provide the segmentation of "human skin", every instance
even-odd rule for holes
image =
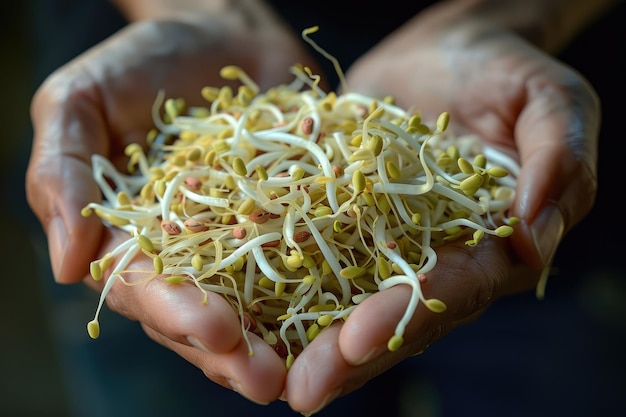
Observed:
[[[316,68],[297,38],[260,10],[255,10],[248,17],[238,12],[224,11],[217,17],[188,14],[171,19],[142,20],[131,25],[57,70],[46,79],[33,98],[31,111],[34,129],[34,142],[27,174],[27,196],[47,235],[52,269],[57,282],[67,284],[83,281],[97,291],[101,290],[105,281],[97,282],[87,276],[90,260],[98,259],[119,245],[126,237],[124,232],[104,227],[95,216],[85,218],[79,213],[89,202],[101,200],[100,191],[92,180],[91,155],[105,155],[121,169],[125,166],[124,148],[131,143],[144,143],[146,134],[153,126],[150,110],[159,90],[173,97],[188,97],[189,104],[204,104],[200,91],[206,85],[222,86],[227,82],[219,77],[220,68],[232,64],[240,66],[264,89],[293,79],[288,69],[296,61]],[[249,335],[256,355],[248,358],[248,348],[242,336],[238,318],[222,297],[211,293],[206,305],[202,305],[198,290],[192,286],[177,286],[175,290],[155,280],[146,285],[134,286],[114,285],[106,301],[112,310],[141,323],[147,334],[198,365],[211,379],[258,402],[268,402],[276,399],[283,391],[286,372],[284,364],[271,348],[253,335]],[[137,258],[132,267],[140,268],[147,259]]]
[[[597,140],[600,120],[600,106],[593,88],[574,70],[558,62],[529,41],[481,16],[477,18],[472,9],[452,13],[444,7],[418,16],[378,45],[352,67],[347,75],[347,84],[351,90],[378,96],[390,94],[401,107],[422,109],[425,118],[433,118],[444,110],[452,115],[452,129],[459,133],[476,133],[489,143],[518,160],[522,169],[517,181],[516,200],[512,213],[522,220],[507,242],[492,239],[473,248],[455,244],[437,249],[438,261],[424,288],[425,295],[443,300],[449,308],[443,313],[433,313],[424,308],[417,311],[407,329],[403,347],[397,352],[387,352],[386,344],[409,299],[410,289],[400,286],[375,294],[367,299],[351,314],[346,323],[315,339],[296,361],[289,372],[286,390],[291,405],[298,410],[316,410],[337,396],[354,390],[375,375],[422,351],[457,326],[475,320],[496,298],[537,288],[540,295],[555,252],[562,237],[590,211],[597,188],[596,177]],[[539,36],[535,38],[548,51],[563,45],[563,40]],[[326,387],[313,399],[310,393],[320,386]]]
[[[233,389],[257,403],[268,403],[282,396],[296,412],[316,412],[340,395],[345,395],[411,355],[417,354],[459,325],[475,319],[495,298],[535,288],[548,267],[562,237],[590,211],[596,189],[596,151],[601,109],[591,86],[577,73],[549,56],[567,43],[588,20],[602,12],[609,3],[573,2],[536,2],[506,2],[513,6],[524,4],[524,20],[515,8],[497,7],[490,1],[446,1],[415,17],[355,63],[347,74],[347,89],[371,95],[393,95],[400,106],[419,108],[428,117],[446,110],[452,115],[452,127],[459,132],[474,132],[520,161],[522,167],[513,214],[522,220],[514,235],[505,241],[490,238],[473,248],[455,244],[439,249],[437,266],[428,276],[425,294],[443,300],[449,308],[439,315],[419,308],[408,327],[403,348],[389,353],[385,346],[405,308],[411,290],[401,285],[373,295],[353,312],[347,321],[325,330],[299,355],[288,373],[279,357],[259,337],[249,334],[256,354],[250,358],[236,314],[221,297],[212,293],[204,306],[193,286],[180,286],[173,290],[160,281],[129,287],[116,284],[106,298],[110,309],[141,323],[148,336],[195,364],[213,381]],[[33,99],[32,116],[36,134],[26,182],[29,201],[47,233],[55,279],[62,284],[84,281],[98,291],[103,285],[85,277],[90,261],[102,256],[127,237],[123,232],[104,228],[96,218],[82,218],[79,210],[101,196],[91,177],[90,156],[95,153],[104,155],[123,167],[125,145],[143,140],[152,123],[149,112],[157,90],[163,88],[172,96],[197,97],[202,86],[224,84],[216,76],[223,65],[239,64],[264,88],[290,79],[286,69],[296,61],[316,67],[295,34],[289,33],[265,8],[249,1],[243,14],[220,1],[203,16],[169,8],[166,0],[161,7],[141,8],[142,2],[117,1],[122,11],[138,22],[59,69],[46,80]],[[569,5],[570,15],[559,12]],[[137,258],[137,267],[148,260]]]

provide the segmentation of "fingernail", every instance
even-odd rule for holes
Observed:
[[[244,397],[250,401],[260,405],[268,405],[269,403],[267,402],[263,402],[255,400],[250,397],[244,393],[239,382],[236,381],[231,379],[227,379],[227,382],[235,392]]]
[[[52,270],[56,281],[60,281],[61,277],[62,269],[66,253],[67,233],[63,219],[59,216],[55,216],[49,223],[47,232],[49,245],[50,257]]]
[[[304,417],[309,417],[319,412],[325,407],[338,397],[341,393],[341,387],[324,398],[324,400],[319,404],[317,408],[310,412],[305,413],[301,413]]]
[[[358,360],[353,363],[353,365],[359,366],[364,364],[379,356],[386,350],[386,346],[377,346],[371,349],[371,350]]]
[[[188,342],[191,346],[195,347],[205,352],[206,353],[213,353],[203,345],[201,341],[194,336],[187,336],[186,338]]]
[[[539,214],[531,226],[531,231],[535,247],[541,259],[544,266],[548,266],[551,263],[564,232],[564,220],[561,212],[556,205],[547,205]]]

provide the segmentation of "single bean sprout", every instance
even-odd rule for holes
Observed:
[[[109,274],[94,318],[87,326],[92,338],[99,336],[98,314],[113,283],[136,271],[127,270],[132,258],[140,252],[153,259],[154,270],[144,271],[148,279],[162,279],[174,286],[189,281],[203,293],[216,292],[226,299],[240,317],[243,334],[253,354],[246,332],[257,333],[291,365],[296,356],[322,331],[336,321],[344,320],[366,297],[395,285],[408,284],[413,295],[387,346],[393,351],[402,345],[405,328],[420,302],[435,313],[446,310],[444,301],[426,298],[420,289],[425,276],[438,263],[434,248],[462,238],[471,247],[489,234],[501,239],[510,235],[518,219],[506,216],[515,196],[515,176],[520,168],[515,161],[494,149],[485,147],[476,136],[454,136],[448,129],[450,115],[443,112],[433,124],[421,119],[419,112],[409,112],[393,104],[393,99],[380,100],[350,91],[340,95],[322,91],[308,68],[292,66],[293,82],[263,91],[238,67],[227,66],[221,73],[225,79],[238,79],[243,83],[237,94],[227,87],[202,89],[207,107],[187,107],[183,99],[165,99],[161,92],[153,109],[156,129],[149,133],[147,151],[134,143],[127,148],[130,174],[119,173],[103,156],[93,156],[94,179],[102,188],[104,201],[91,203],[82,211],[85,216],[95,213],[107,224],[128,232],[130,238],[113,252],[91,263],[90,272],[96,281]]]

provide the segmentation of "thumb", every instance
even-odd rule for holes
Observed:
[[[107,141],[103,132],[107,131],[102,118],[90,99],[95,93],[84,78],[76,74],[51,77],[36,94],[31,105],[31,113],[34,129],[34,142],[26,177],[26,192],[29,205],[40,221],[47,235],[53,272],[56,280],[61,283],[70,283],[80,281],[88,270],[88,263],[96,255],[103,228],[96,218],[85,218],[79,213],[89,202],[99,200],[101,195],[92,177],[90,161],[92,153],[105,153]]]
[[[507,243],[500,238],[491,237],[485,239],[476,247],[470,247],[461,242],[456,242],[437,248],[437,265],[419,284],[426,299],[434,298],[442,301],[447,306],[444,312],[432,312],[420,301],[404,331],[402,349],[395,352],[389,352],[387,344],[397,330],[397,325],[405,313],[412,295],[410,286],[398,285],[373,294],[361,303],[350,315],[342,327],[339,337],[339,346],[344,359],[352,365],[362,365],[373,361],[383,355],[402,353],[408,356],[422,351],[429,345],[459,325],[474,319],[499,295],[507,290],[514,278],[509,272],[511,266]],[[534,284],[528,283],[528,288]]]
[[[520,153],[521,167],[517,188],[517,196],[513,214],[521,219],[521,223],[512,237],[513,247],[521,262],[537,270],[548,270],[562,238],[575,225],[592,209],[597,189],[596,166],[600,112],[597,97],[588,85],[577,79],[565,88],[529,83],[529,104],[520,116],[516,129],[516,137]]]

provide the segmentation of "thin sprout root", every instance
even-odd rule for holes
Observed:
[[[119,173],[104,157],[93,155],[94,178],[103,191],[104,201],[94,202],[83,209],[83,215],[98,215],[104,223],[128,232],[128,240],[107,256],[91,263],[90,270],[94,280],[109,276],[94,319],[87,325],[91,338],[99,337],[98,313],[113,281],[123,280],[132,259],[139,252],[153,259],[154,271],[143,271],[151,279],[162,279],[170,285],[194,284],[202,293],[216,292],[226,299],[241,318],[242,332],[258,334],[291,364],[303,348],[335,321],[345,320],[358,304],[374,293],[399,284],[411,285],[411,301],[388,342],[389,350],[401,348],[405,327],[420,302],[436,314],[446,309],[445,300],[427,299],[421,290],[436,262],[435,248],[463,238],[468,246],[479,245],[482,239],[510,237],[517,219],[506,216],[515,196],[517,164],[508,157],[483,145],[478,137],[453,135],[450,114],[444,113],[430,125],[418,112],[409,112],[393,104],[391,99],[380,100],[353,92],[322,92],[309,69],[293,66],[294,82],[262,92],[240,68],[226,67],[223,77],[242,81],[239,93],[226,87],[207,87],[201,92],[206,101],[205,107],[188,107],[183,99],[165,99],[161,93],[153,110],[157,128],[148,134],[148,148],[132,144],[126,149],[131,173]]]

